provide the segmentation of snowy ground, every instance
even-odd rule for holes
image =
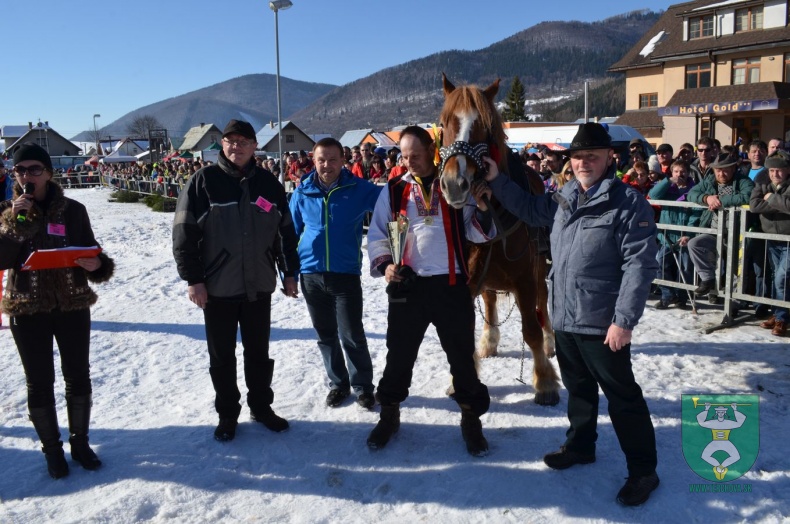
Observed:
[[[211,438],[216,423],[201,312],[186,299],[186,285],[177,278],[170,246],[171,214],[154,213],[141,204],[110,204],[108,190],[67,190],[67,195],[87,204],[97,238],[118,264],[115,279],[97,288],[100,298],[93,310],[92,359],[94,409],[91,439],[105,466],[93,473],[72,465],[71,476],[58,481],[50,479],[27,413],[24,375],[8,328],[0,330],[0,462],[6,469],[0,480],[0,522],[398,522],[687,522],[788,521],[790,481],[787,440],[790,433],[790,339],[775,339],[754,324],[704,336],[701,327],[721,320],[719,309],[702,309],[697,319],[688,312],[647,310],[635,333],[634,368],[649,404],[657,432],[661,485],[644,507],[622,508],[613,501],[627,471],[602,402],[596,463],[559,472],[547,469],[540,458],[564,441],[566,393],[555,408],[534,405],[532,388],[518,383],[520,348],[517,319],[504,325],[501,356],[485,361],[480,375],[492,393],[491,411],[482,418],[492,452],[484,459],[469,457],[460,437],[458,408],[443,393],[448,383],[448,367],[433,330],[428,333],[415,370],[412,395],[402,406],[402,428],[386,449],[370,452],[364,442],[378,415],[349,403],[338,409],[325,408],[325,376],[303,300],[288,300],[278,294],[273,301],[271,353],[275,361],[275,411],[291,420],[291,431],[277,435],[250,421],[244,408],[236,440],[222,445]],[[759,393],[761,401],[760,451],[755,466],[735,483],[752,485],[751,493],[690,493],[689,485],[703,482],[686,464],[681,451],[681,393]],[[382,281],[363,276],[366,302],[365,323],[377,378],[385,362],[386,300]],[[66,422],[60,375],[56,382],[61,423]]]

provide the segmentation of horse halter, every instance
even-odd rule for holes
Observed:
[[[486,143],[481,143],[474,146],[466,142],[461,141],[457,141],[448,146],[440,148],[441,163],[439,173],[443,174],[446,163],[451,157],[462,155],[471,158],[475,163],[478,168],[479,173],[483,173],[487,172],[487,166],[481,157],[489,155],[489,149]]]

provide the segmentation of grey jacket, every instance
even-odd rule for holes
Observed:
[[[243,170],[239,170],[221,154],[218,163],[201,169],[190,178],[178,199],[173,227],[173,251],[180,277],[190,284],[205,283],[209,297],[217,299],[254,301],[276,290],[278,268],[287,276],[293,276],[299,271],[299,261],[296,249],[298,241],[283,187],[271,173],[256,166],[253,160]]]
[[[577,180],[570,181],[556,194],[530,195],[504,176],[500,176],[490,184],[497,199],[509,210],[531,226],[552,226],[551,238],[552,268],[549,276],[550,284],[551,321],[555,330],[582,334],[605,335],[612,323],[630,331],[636,326],[643,312],[651,284],[658,268],[656,234],[653,210],[642,195],[616,178],[614,168],[610,168],[602,180],[596,193],[586,202],[577,208],[573,203],[577,201],[581,189]]]
[[[751,194],[750,205],[751,212],[759,214],[763,232],[767,233],[780,234],[786,235],[790,234],[790,180],[786,180],[781,186],[776,186],[771,183],[763,184],[756,184]],[[766,202],[765,198],[766,194],[773,194]]]

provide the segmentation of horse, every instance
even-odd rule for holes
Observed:
[[[484,244],[469,243],[470,289],[474,297],[482,293],[485,311],[483,332],[478,344],[478,356],[484,358],[496,355],[500,337],[496,304],[498,291],[512,292],[521,315],[523,340],[530,349],[533,357],[533,384],[535,391],[534,402],[541,405],[556,405],[559,401],[559,383],[557,374],[549,358],[554,356],[554,337],[547,313],[548,292],[545,278],[547,266],[545,254],[540,252],[536,239],[531,238],[530,231],[535,235],[539,230],[530,228],[510,214],[493,197],[490,203],[498,231],[495,238]],[[497,163],[500,173],[508,175],[534,194],[544,193],[544,186],[538,174],[522,164],[505,143],[506,138],[500,117],[494,105],[494,98],[500,88],[498,79],[485,89],[472,85],[455,87],[442,73],[444,103],[440,117],[442,127],[440,181],[442,193],[449,206],[459,209],[467,204],[472,184],[483,178],[486,167],[481,156],[489,156]]]

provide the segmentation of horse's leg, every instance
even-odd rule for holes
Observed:
[[[483,331],[478,344],[478,354],[480,358],[487,358],[497,355],[497,350],[500,339],[500,331],[498,325],[499,323],[497,305],[497,296],[496,292],[487,290],[482,293],[485,309],[484,307]]]
[[[539,323],[536,311],[536,282],[525,279],[516,289],[516,298],[522,318],[522,335],[525,342],[529,347],[533,356],[533,385],[536,392],[534,402],[540,405],[556,405],[559,401],[559,385],[558,376],[544,350],[544,332]]]

